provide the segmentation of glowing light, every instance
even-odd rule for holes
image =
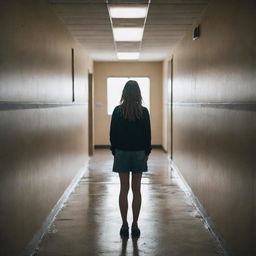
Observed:
[[[143,106],[147,107],[150,112],[150,79],[147,77],[108,77],[107,80],[107,109],[108,115],[111,115],[115,107],[116,106],[120,104],[121,94],[126,82],[129,80],[135,80],[138,82],[143,100]]]
[[[133,7],[126,7],[110,6],[109,9],[110,14],[111,18],[145,18],[147,13],[147,6]]]
[[[113,28],[114,40],[117,41],[141,41],[143,36],[143,28],[127,28],[121,27],[123,28]]]
[[[139,52],[117,52],[117,58],[121,60],[134,60],[139,58]]]

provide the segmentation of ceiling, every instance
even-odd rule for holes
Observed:
[[[93,0],[49,0],[48,2],[73,36],[75,38],[88,49],[91,57],[96,61],[118,61],[116,54],[116,50],[121,51],[140,51],[140,56],[139,61],[160,61],[166,58],[174,46],[184,35],[188,31],[192,31],[193,25],[200,16],[207,6],[210,0],[150,0],[148,13],[144,29],[143,39],[141,43],[135,42],[114,42],[112,30],[112,26],[143,26],[144,21],[141,19],[116,19],[112,20],[112,25],[110,20],[106,1],[109,4],[148,4],[147,0]]]

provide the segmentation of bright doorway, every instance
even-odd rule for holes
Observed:
[[[108,115],[112,115],[112,113],[115,107],[116,106],[120,104],[121,94],[126,82],[129,80],[136,80],[138,83],[141,91],[143,102],[142,100],[142,105],[148,108],[149,112],[150,110],[150,79],[147,77],[108,77],[107,80],[107,111]]]

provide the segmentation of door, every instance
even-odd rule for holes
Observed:
[[[94,110],[93,106],[94,99],[93,80],[93,75],[92,73],[88,73],[88,152],[89,156],[92,156],[94,152],[94,144],[93,133],[94,125],[93,127],[94,119],[94,113],[93,115]]]
[[[173,138],[174,140],[173,135],[173,57],[171,60],[171,73],[170,71],[171,75],[171,94],[170,115],[170,120],[171,118],[170,125],[170,138],[171,142],[170,145],[171,143],[170,147],[171,145],[170,152],[170,156],[173,161]]]
[[[168,149],[168,153],[171,159],[173,159],[173,57],[168,63],[168,84],[167,91],[168,95],[167,100],[167,135]]]

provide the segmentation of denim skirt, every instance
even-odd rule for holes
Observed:
[[[148,170],[147,164],[148,156],[145,155],[145,151],[144,150],[134,151],[128,151],[117,149],[115,149],[115,151],[114,160],[112,172],[129,173],[129,172],[138,173],[147,172]]]

